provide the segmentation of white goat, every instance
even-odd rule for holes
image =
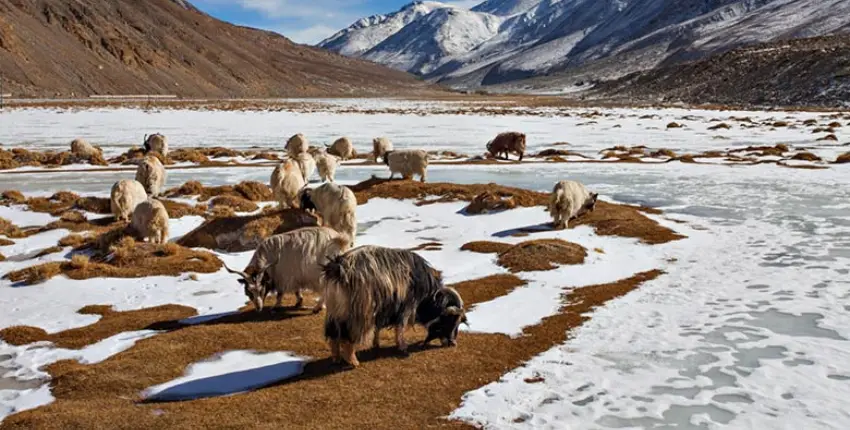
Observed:
[[[335,172],[340,163],[340,159],[337,156],[323,152],[319,152],[314,155],[319,175],[323,182],[334,182]]]
[[[151,198],[138,204],[133,212],[131,225],[133,229],[142,240],[149,239],[151,243],[158,244],[163,244],[167,242],[169,234],[169,215],[164,205],[158,200]]]
[[[298,194],[305,184],[301,171],[297,164],[291,160],[287,160],[275,168],[270,179],[270,185],[275,199],[279,204],[281,208],[292,208],[297,207]]]
[[[297,298],[296,307],[301,307],[303,301],[302,290],[311,290],[321,296],[313,309],[314,314],[320,312],[324,305],[325,282],[322,277],[323,270],[321,265],[350,248],[350,244],[345,236],[330,228],[324,227],[305,227],[296,230],[268,237],[260,243],[246,269],[242,272],[233,270],[225,266],[226,270],[241,276],[240,282],[245,286],[245,293],[258,311],[263,309],[265,297],[273,292],[277,294],[275,308],[280,307],[284,293],[295,293]]]
[[[298,154],[307,152],[309,147],[309,141],[303,134],[299,133],[289,138],[285,146],[285,150],[288,156],[292,158]]]
[[[328,147],[327,152],[331,154],[339,157],[343,160],[348,160],[354,156],[354,149],[351,141],[346,137],[341,137],[335,141],[332,145]]]
[[[304,184],[309,183],[309,179],[315,172],[317,167],[316,162],[312,156],[306,152],[302,152],[290,158],[298,165],[301,172],[303,178]]]
[[[398,172],[404,179],[410,179],[415,175],[419,175],[422,183],[426,181],[427,168],[429,163],[428,158],[428,154],[422,150],[397,150],[384,153],[384,159],[385,163],[390,169],[391,174],[390,179]]]
[[[145,153],[153,151],[160,153],[164,157],[166,157],[168,153],[168,144],[166,136],[156,133],[149,136],[147,134],[144,139],[144,143]]]
[[[148,155],[142,161],[137,168],[135,180],[143,185],[148,195],[153,196],[158,196],[162,191],[166,176],[166,171],[160,160],[156,156]]]
[[[385,137],[378,137],[373,140],[373,157],[377,163],[379,157],[383,157],[386,152],[393,150],[393,145],[389,139]]]
[[[575,181],[562,180],[556,183],[551,194],[548,209],[553,219],[553,224],[556,229],[561,229],[568,228],[569,221],[582,215],[587,212],[593,212],[599,194],[589,192],[583,184]]]
[[[315,210],[321,217],[321,225],[329,227],[343,234],[347,235],[352,246],[354,245],[357,228],[356,214],[357,202],[355,194],[348,187],[334,183],[328,182],[313,189],[305,188],[300,192],[300,205],[303,210]]]
[[[116,219],[124,221],[129,221],[137,205],[143,202],[147,199],[147,195],[142,184],[137,181],[128,179],[122,179],[114,184],[111,190],[110,202],[111,210]]]

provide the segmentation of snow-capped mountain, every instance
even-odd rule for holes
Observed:
[[[467,87],[496,84],[543,75],[565,74],[591,80],[613,78],[636,71],[698,58],[750,44],[792,38],[817,36],[850,30],[850,0],[487,0],[469,10],[437,2],[414,2],[393,13],[365,18],[321,42],[318,46],[347,55],[360,57],[423,76],[429,79]]]

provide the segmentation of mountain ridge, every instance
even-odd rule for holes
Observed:
[[[361,45],[356,53],[348,54],[417,74],[428,80],[459,88],[475,88],[555,74],[576,74],[576,80],[604,80],[615,79],[631,73],[703,58],[752,44],[804,37],[812,37],[850,31],[850,2],[841,0],[487,0],[468,10],[430,1],[429,11],[411,15],[409,5],[385,16],[387,20],[407,23],[397,28],[389,28],[380,23],[369,24],[367,32],[387,34],[385,38],[376,37]],[[356,38],[359,30],[349,27],[317,45],[340,53],[348,43],[346,38]],[[475,29],[471,24],[489,19],[498,22],[498,29],[489,33],[475,30],[468,34],[456,30],[459,25]],[[429,16],[451,10],[464,19],[435,21]],[[465,47],[461,51],[443,49],[448,45]],[[442,36],[452,31],[457,35],[448,40]]]
[[[93,0],[0,0],[0,76],[5,91],[27,97],[81,96],[97,94],[174,94],[184,97],[270,97],[384,95],[426,93],[439,91],[411,75],[369,62],[294,43],[278,33],[229,24],[207,15],[185,0],[112,0],[108,2]]]

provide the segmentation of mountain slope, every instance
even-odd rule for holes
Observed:
[[[469,20],[432,25],[434,15],[444,13],[447,7],[432,7],[431,11],[411,18],[401,29],[394,31],[379,23],[370,27],[381,27],[383,32],[392,34],[382,41],[372,40],[373,47],[355,54],[403,70],[419,74],[429,79],[460,87],[492,85],[539,76],[563,74],[579,80],[594,80],[615,78],[629,73],[701,58],[749,44],[794,38],[819,36],[850,30],[850,1],[844,0],[488,0],[465,12],[481,20],[485,17],[497,17],[500,21],[498,28],[490,37],[465,38],[457,45],[465,48],[451,52],[414,40],[436,40],[439,34],[456,34],[460,31],[445,31],[447,26],[469,26]],[[319,45],[339,52],[359,30],[349,27],[347,36],[334,39],[334,45],[323,42]],[[442,44],[452,44],[443,38]]]
[[[0,0],[0,74],[5,90],[20,95],[39,96],[105,94],[175,94],[188,97],[266,97],[389,94],[431,91],[425,84],[406,74],[364,61],[345,57],[315,48],[296,44],[275,33],[231,25],[201,13],[185,0]]]
[[[591,91],[591,95],[630,101],[704,103],[782,106],[798,105],[838,107],[850,107],[850,34],[761,44],[716,55],[699,61],[658,68],[654,70],[632,74],[614,81],[602,83]]]

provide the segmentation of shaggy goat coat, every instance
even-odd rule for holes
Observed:
[[[298,207],[298,196],[299,192],[305,185],[301,171],[297,164],[293,160],[288,160],[283,163],[278,165],[272,173],[270,180],[270,185],[275,199],[279,204],[281,208],[293,208]]]
[[[378,161],[379,157],[383,157],[385,153],[393,150],[393,145],[389,139],[385,137],[380,137],[373,139],[373,156],[376,162]]]
[[[595,205],[598,194],[589,192],[583,184],[575,181],[562,180],[556,183],[551,194],[548,209],[552,217],[555,228],[566,228],[570,220],[582,215],[586,212],[593,210]]]
[[[389,168],[391,173],[390,178],[392,178],[395,173],[399,173],[405,179],[410,179],[415,175],[420,175],[420,181],[424,183],[426,181],[427,169],[429,163],[428,158],[428,154],[423,150],[399,150],[395,151],[389,151],[384,154],[385,163]]]
[[[74,139],[70,145],[71,149],[71,153],[77,156],[85,158],[89,158],[101,155],[101,150],[95,147],[86,141],[82,139]]]
[[[314,209],[318,212],[322,219],[321,225],[329,227],[343,234],[347,235],[351,243],[354,245],[357,228],[356,212],[357,206],[356,196],[348,187],[329,182],[312,189],[305,188],[301,192],[300,202],[302,209]]]
[[[314,156],[320,178],[325,182],[334,182],[335,172],[340,163],[340,159],[334,155],[322,152],[317,152]]]
[[[309,141],[303,134],[299,133],[289,138],[285,146],[285,150],[288,156],[292,158],[296,156],[301,153],[306,153],[309,148]]]
[[[111,212],[118,220],[129,221],[137,205],[147,200],[147,195],[142,184],[134,180],[124,179],[115,183],[111,190],[110,200]]]
[[[166,171],[160,160],[154,156],[145,156],[137,168],[135,180],[142,184],[147,194],[151,196],[157,196],[161,193],[166,177]]]
[[[487,149],[495,158],[504,153],[504,158],[507,159],[509,153],[513,153],[519,155],[519,161],[521,161],[526,150],[526,135],[518,132],[505,132],[499,134],[487,144]]]
[[[346,137],[341,137],[335,141],[332,145],[328,147],[327,152],[330,154],[335,155],[339,157],[343,160],[347,160],[353,157],[354,153],[353,143]]]
[[[306,152],[301,153],[296,155],[291,158],[298,166],[302,174],[302,177],[305,184],[309,182],[309,178],[315,173],[316,169],[316,163],[314,159],[310,154]]]
[[[325,327],[325,336],[332,341],[342,341],[358,345],[382,328],[416,323],[417,309],[421,303],[434,295],[442,286],[434,270],[424,258],[411,251],[373,246],[362,246],[353,249],[335,258],[324,266],[324,275],[327,282],[325,299],[327,308]]]
[[[246,273],[253,275],[266,268],[264,277],[268,282],[261,291],[249,294],[257,309],[262,309],[262,300],[274,290],[277,294],[277,306],[279,306],[284,293],[295,293],[298,297],[300,306],[301,290],[310,290],[322,295],[324,288],[322,264],[348,249],[350,245],[346,237],[327,227],[305,227],[285,233],[270,236],[261,242],[245,270]],[[321,309],[323,302],[321,297],[315,309]]]
[[[168,145],[166,136],[158,133],[153,134],[145,136],[144,140],[145,154],[152,151],[157,152],[164,157],[168,155]]]
[[[150,242],[156,244],[163,244],[167,242],[169,235],[169,216],[165,207],[160,201],[153,199],[148,199],[137,205],[132,215],[131,226],[141,240],[150,239]]]

